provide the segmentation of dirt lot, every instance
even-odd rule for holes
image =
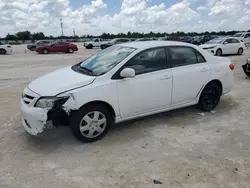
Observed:
[[[241,66],[245,62],[248,51],[242,56],[228,56],[236,66],[235,75],[235,86],[232,92],[223,97],[215,113],[205,113],[204,116],[194,107],[177,110],[114,126],[103,140],[90,144],[83,144],[75,140],[68,127],[63,127],[49,131],[46,135],[35,137],[28,135],[21,126],[19,108],[19,100],[24,87],[33,79],[55,69],[76,63],[99,50],[100,49],[86,50],[81,48],[79,52],[72,54],[61,54],[37,55],[33,52],[24,53],[25,46],[15,46],[13,55],[0,56],[0,184],[0,188],[42,188],[46,187],[53,188],[97,188],[101,187],[106,188],[114,187],[127,188],[149,188],[153,187],[166,188],[245,188],[250,187],[250,101],[250,80],[245,79]],[[157,180],[163,183],[158,185],[154,184],[153,180]],[[77,45],[82,48],[82,43]]]

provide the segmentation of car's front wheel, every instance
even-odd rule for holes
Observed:
[[[5,49],[0,49],[0,54],[5,55],[7,52]]]
[[[48,54],[49,53],[48,49],[43,49],[43,54]]]
[[[217,83],[213,82],[211,83],[210,83],[206,86],[205,87],[202,92],[200,98],[199,102],[199,106],[202,110],[206,111],[210,111],[214,109],[218,104],[220,100],[221,94],[222,92],[220,87]]]
[[[105,106],[97,104],[92,104],[94,105],[84,106],[77,111],[72,114],[70,119],[70,126],[73,133],[75,137],[79,140],[83,142],[93,142],[98,140],[105,136],[105,135],[108,131],[110,126],[112,123],[112,117],[109,111]]]
[[[215,55],[218,56],[222,56],[222,51],[223,50],[219,49],[217,50]]]
[[[75,51],[71,48],[69,48],[68,51],[68,53],[73,53]]]
[[[93,47],[92,43],[91,45],[90,43],[87,47],[86,45],[86,49],[92,49]]]

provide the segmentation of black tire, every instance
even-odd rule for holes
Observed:
[[[94,45],[90,44],[85,48],[90,49],[94,48],[93,47],[93,46]]]
[[[84,106],[77,111],[72,113],[71,117],[70,118],[70,127],[75,138],[79,140],[80,141],[87,143],[94,142],[104,137],[108,131],[111,125],[113,124],[112,117],[109,111],[105,106],[97,104],[92,104],[94,105]],[[98,136],[91,138],[89,138],[83,135],[84,133],[81,132],[80,129],[81,124],[84,117],[88,114],[96,111],[100,112],[105,116],[106,120],[106,125],[104,128],[103,132],[101,132]],[[91,126],[95,127],[95,125],[93,125],[93,120],[94,122],[93,118],[92,121]],[[88,132],[90,130],[86,130],[85,133],[86,131]],[[95,131],[93,134],[96,133]]]
[[[218,56],[222,56],[222,50],[221,49],[217,49],[216,54],[214,55]]]
[[[238,53],[236,54],[241,55],[242,55],[244,51],[243,52],[243,48],[239,48]]]
[[[69,53],[73,53],[75,51],[71,48],[70,48],[66,51]]]
[[[32,48],[29,50],[34,51],[36,50],[36,47],[30,47]]]
[[[48,49],[44,48],[46,49],[43,49],[42,53],[43,51],[43,54],[48,54],[49,53]]]
[[[0,50],[0,54],[3,55],[4,55],[8,52],[6,50],[1,48]]]
[[[211,82],[213,83],[210,83],[206,86],[205,87],[202,92],[199,100],[199,104],[198,104],[201,109],[205,111],[210,111],[214,109],[218,104],[219,103],[222,92],[220,87],[217,83]]]

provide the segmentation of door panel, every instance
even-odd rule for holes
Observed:
[[[117,81],[118,100],[119,100],[120,111],[122,118],[126,118],[141,114],[148,112],[158,111],[157,110],[169,108],[171,103],[172,81],[172,71],[169,69],[139,75],[134,78],[128,78]]]
[[[162,48],[157,48],[146,50],[138,54],[125,64],[121,69],[127,68],[131,68],[135,70],[136,77],[132,78],[127,78],[121,79],[117,81],[117,91],[120,109],[120,113],[122,118],[128,118],[133,116],[165,109],[169,108],[171,103],[172,83],[172,73],[171,69],[168,69],[166,58],[166,49]]]
[[[172,102],[172,106],[177,106],[183,104],[192,102],[196,97],[204,84],[206,83],[208,78],[210,74],[210,68],[208,64],[206,63],[200,63],[202,64],[197,64],[179,67],[174,68],[172,69],[173,75],[173,85]]]
[[[223,54],[233,54],[234,52],[234,43],[232,43],[232,39],[227,39],[223,42],[229,42],[226,44],[222,44],[222,48]]]
[[[202,55],[196,50],[194,48],[182,46],[169,47],[170,55],[170,60],[172,69],[173,77],[172,101],[171,106],[178,106],[184,104],[190,103],[194,100],[204,84],[206,83],[211,71],[210,67]]]

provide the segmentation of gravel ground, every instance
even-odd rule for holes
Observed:
[[[75,140],[68,127],[62,127],[49,131],[41,136],[35,137],[28,135],[21,126],[19,102],[21,94],[24,88],[31,80],[55,69],[76,63],[94,53],[100,49],[84,50],[82,44],[78,44],[80,50],[73,54],[61,54],[39,55],[29,51],[25,54],[25,46],[13,46],[13,55],[0,56],[0,184],[0,188],[42,188],[46,187],[53,188],[97,188],[101,187],[140,188],[149,188],[153,187],[166,188],[246,188],[250,187],[250,113],[250,80],[246,79],[241,67],[244,64],[249,51],[241,56],[228,56],[236,66],[235,75],[235,86],[232,92],[222,97],[221,102],[214,113],[210,112],[202,114],[196,107],[185,108],[116,125],[110,131],[103,140],[90,144],[83,144]]]

